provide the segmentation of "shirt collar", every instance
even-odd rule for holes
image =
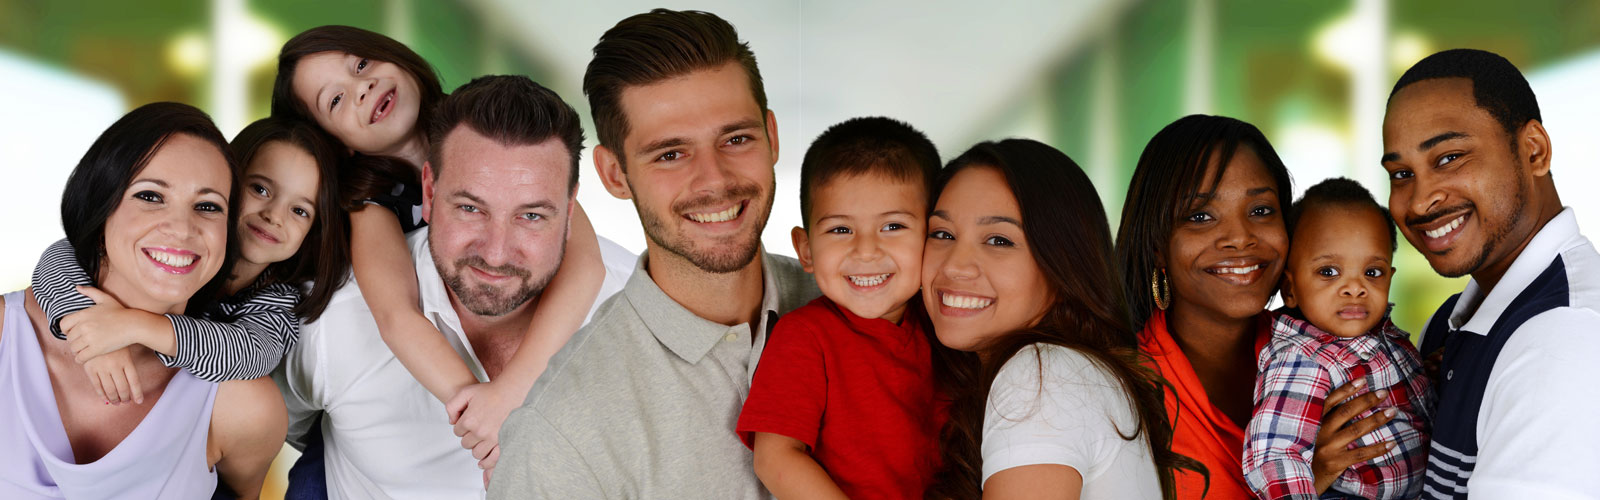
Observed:
[[[697,363],[732,329],[749,328],[748,322],[730,327],[699,317],[668,296],[653,280],[647,270],[648,255],[648,251],[640,254],[633,273],[624,287],[623,292],[645,326],[659,341],[676,355],[692,364]],[[771,257],[763,251],[759,254],[762,259],[763,289],[761,319],[757,330],[764,330],[769,316],[780,312],[779,290]],[[762,342],[766,331],[753,331],[757,344]]]
[[[905,338],[906,334],[920,332],[919,323],[921,315],[921,295],[915,295],[910,298],[898,324],[881,318],[865,318],[857,315],[842,305],[825,296],[818,297],[815,302],[822,304],[845,322],[851,330],[868,336],[895,339]]]
[[[431,246],[428,240],[429,228],[425,227],[414,231],[407,236],[413,258],[422,310],[424,316],[435,320],[436,325],[442,328],[448,326],[458,336],[462,331],[461,323],[431,254]]]
[[[1449,326],[1486,336],[1510,304],[1558,255],[1581,239],[1573,208],[1565,207],[1561,212],[1545,224],[1516,258],[1495,287],[1485,296],[1481,287],[1475,279],[1470,280],[1458,299],[1449,319]]]
[[[1337,336],[1320,329],[1311,323],[1286,314],[1279,314],[1274,325],[1274,335],[1278,338],[1299,346],[1303,351],[1308,353],[1326,350],[1334,350],[1330,354],[1341,361],[1352,365],[1367,360],[1379,350],[1383,343],[1409,338],[1408,334],[1394,325],[1387,311],[1384,318],[1373,330],[1359,336],[1347,338]],[[1392,311],[1393,306],[1391,303],[1388,310]]]

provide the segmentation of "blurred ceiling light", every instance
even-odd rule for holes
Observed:
[[[167,45],[165,53],[166,63],[178,74],[186,78],[194,78],[199,76],[205,69],[210,59],[210,48],[206,37],[198,31],[186,31],[173,38]]]
[[[1426,38],[1415,32],[1406,31],[1393,34],[1390,49],[1390,62],[1394,71],[1398,74],[1403,72],[1428,55],[1434,52],[1432,45]]]
[[[1313,38],[1313,52],[1320,61],[1333,67],[1349,72],[1355,69],[1365,59],[1367,54],[1379,53],[1375,45],[1381,40],[1381,23],[1374,23],[1355,12],[1335,19],[1317,30]]]
[[[287,41],[287,37],[281,28],[263,19],[248,9],[243,9],[240,15],[225,16],[217,20],[217,28],[230,39],[227,45],[229,53],[223,56],[240,61],[245,67],[252,68],[268,62],[274,62],[283,43]]]

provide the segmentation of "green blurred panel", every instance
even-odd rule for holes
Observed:
[[[1349,2],[1269,2],[1234,0],[1218,0],[1216,16],[1217,47],[1214,64],[1216,114],[1234,117],[1254,124],[1270,138],[1290,121],[1320,119],[1343,128],[1348,126],[1349,79],[1348,75],[1317,60],[1314,50],[1314,38],[1320,29],[1336,20],[1350,9]]]
[[[1101,187],[1112,193],[1126,194],[1129,180],[1146,143],[1163,127],[1182,116],[1183,104],[1188,16],[1189,4],[1185,2],[1148,2],[1131,8],[1125,22],[1112,36],[1116,38],[1115,65],[1117,72],[1119,129],[1118,134],[1121,143],[1117,145],[1119,163],[1123,166],[1115,177],[1115,184]],[[1113,203],[1106,206],[1108,213],[1121,213],[1121,196],[1111,196]]]
[[[1050,143],[1081,163],[1088,160],[1090,130],[1094,124],[1090,123],[1092,97],[1090,80],[1091,63],[1085,57],[1078,57],[1063,65],[1050,76],[1049,92],[1052,121]],[[1107,186],[1096,186],[1103,190]]]
[[[1391,3],[1391,23],[1394,31],[1414,31],[1430,42],[1434,50],[1462,47],[1478,48],[1499,53],[1526,70],[1593,49],[1600,44],[1600,1],[1560,1],[1514,2],[1479,0],[1422,0],[1418,1],[1399,1]]]
[[[0,0],[0,46],[116,85],[126,94],[130,105],[163,100],[196,102],[201,82],[175,77],[166,62],[167,42],[177,34],[206,29],[210,14],[209,3],[201,0],[132,2],[70,0],[45,2],[38,1]]]
[[[413,1],[414,10],[412,14],[414,35],[412,48],[432,64],[440,74],[446,93],[484,73],[483,64],[486,60],[484,53],[486,49],[483,23],[456,2],[422,1]]]

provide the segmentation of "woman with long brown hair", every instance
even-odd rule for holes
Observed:
[[[963,353],[947,356],[945,370],[954,399],[944,434],[943,468],[928,498],[1072,498],[1107,499],[1172,497],[1174,467],[1193,468],[1193,462],[1169,450],[1171,429],[1161,402],[1161,382],[1140,362],[1112,255],[1112,240],[1100,199],[1084,172],[1065,154],[1037,141],[1013,139],[979,144],[952,161],[941,174],[924,257],[923,297],[937,336],[944,346]]]

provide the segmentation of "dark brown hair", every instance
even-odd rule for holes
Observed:
[[[327,25],[306,30],[287,41],[281,49],[271,99],[271,115],[276,116],[288,116],[315,122],[306,103],[299,100],[294,94],[293,81],[298,64],[302,58],[324,52],[341,52],[364,58],[395,64],[415,78],[420,92],[420,106],[417,117],[417,134],[426,133],[434,106],[445,96],[438,74],[422,57],[401,43],[381,34],[351,26]]]
[[[183,134],[198,138],[217,148],[226,161],[230,176],[229,201],[237,199],[240,169],[228,149],[226,139],[205,113],[189,105],[172,102],[156,102],[136,108],[116,121],[96,139],[69,176],[62,196],[61,211],[62,224],[68,241],[74,250],[76,262],[98,286],[101,260],[105,253],[105,234],[107,221],[122,201],[124,193],[134,179],[173,135]],[[227,214],[227,244],[222,266],[213,278],[190,298],[188,311],[200,311],[202,306],[220,298],[238,252],[235,234],[237,215],[231,207],[225,207]]]
[[[568,186],[570,194],[577,183],[580,154],[583,148],[583,132],[578,114],[553,91],[524,76],[495,75],[479,77],[460,87],[440,103],[430,130],[431,143],[429,156],[435,181],[443,167],[442,155],[444,142],[448,134],[458,126],[464,126],[503,145],[533,145],[552,138],[558,138],[567,148],[570,159]]]
[[[803,228],[810,229],[813,191],[837,178],[868,174],[878,174],[894,180],[918,183],[924,187],[924,193],[931,193],[940,168],[939,156],[936,148],[924,134],[904,122],[884,117],[863,117],[850,119],[830,127],[814,140],[805,154],[801,167],[800,202]]]
[[[1117,234],[1116,247],[1133,327],[1137,332],[1155,311],[1155,302],[1150,292],[1152,273],[1164,266],[1159,257],[1164,254],[1176,224],[1202,195],[1213,194],[1199,192],[1206,181],[1206,171],[1213,161],[1219,166],[1209,180],[1214,187],[1220,183],[1230,161],[1240,148],[1244,147],[1255,153],[1275,182],[1280,211],[1290,207],[1292,192],[1291,180],[1286,167],[1262,133],[1253,125],[1233,118],[1207,115],[1189,115],[1173,122],[1157,133],[1148,143],[1139,159],[1129,185]]]
[[[954,160],[941,172],[938,185],[941,191],[959,171],[970,168],[994,168],[1004,176],[1023,216],[1021,223],[1033,257],[1044,276],[1054,300],[1037,326],[1003,335],[980,346],[984,361],[969,357],[954,364],[935,368],[961,373],[948,379],[962,381],[963,385],[949,388],[954,398],[942,436],[944,466],[926,494],[926,498],[961,499],[981,497],[981,453],[983,417],[990,387],[1002,366],[1026,346],[1041,344],[1062,346],[1083,354],[1119,383],[1139,424],[1134,429],[1119,429],[1123,439],[1133,440],[1146,435],[1166,499],[1175,497],[1174,467],[1203,471],[1201,464],[1170,449],[1173,431],[1163,401],[1164,380],[1150,368],[1137,348],[1136,331],[1130,327],[1116,268],[1112,264],[1112,241],[1105,213],[1091,181],[1074,161],[1051,146],[1025,138],[978,144]]]
[[[309,121],[280,117],[269,117],[257,121],[244,128],[235,138],[231,147],[240,164],[246,171],[259,151],[269,143],[280,142],[296,147],[312,156],[319,175],[313,222],[300,246],[290,258],[268,265],[256,283],[263,284],[279,282],[298,286],[309,281],[311,286],[293,312],[304,322],[315,321],[326,307],[335,291],[343,286],[350,264],[348,215],[340,204],[338,179],[340,162],[344,155],[335,139]]]
[[[1305,212],[1310,209],[1326,206],[1351,206],[1371,210],[1380,215],[1388,231],[1391,256],[1397,249],[1398,237],[1396,227],[1387,208],[1380,204],[1366,188],[1357,181],[1344,177],[1326,179],[1311,187],[1286,211],[1285,222],[1287,233],[1292,239]]]
[[[295,118],[315,123],[306,103],[300,101],[294,94],[293,79],[299,62],[302,58],[324,52],[341,52],[397,65],[416,79],[420,95],[415,133],[425,138],[436,106],[446,95],[436,71],[419,55],[401,43],[381,34],[351,26],[327,25],[306,30],[287,41],[280,51],[277,75],[274,82],[271,103],[271,116]],[[417,172],[422,167],[394,157],[364,155],[358,153],[348,160],[338,179],[342,192],[340,206],[349,211],[360,210],[367,200],[388,195],[399,185],[415,185],[420,183]]]
[[[599,143],[616,152],[620,163],[624,157],[623,142],[629,130],[629,124],[619,102],[623,89],[630,86],[642,86],[703,69],[710,69],[736,61],[747,74],[752,95],[764,115],[768,109],[766,96],[756,60],[747,43],[741,42],[733,26],[715,14],[701,11],[676,11],[660,8],[626,18],[604,33],[593,50],[594,56],[584,74],[583,90],[589,101]]]

